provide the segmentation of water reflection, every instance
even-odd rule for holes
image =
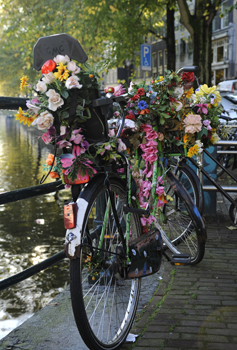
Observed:
[[[0,206],[0,280],[9,277],[61,251],[63,247],[65,231],[63,227],[63,199],[70,194],[61,191],[57,200],[54,193]],[[12,118],[6,118],[4,111],[0,111],[0,193],[26,187],[37,185],[43,174],[42,167],[51,149],[46,147],[40,138],[37,130],[21,125]],[[0,339],[21,323],[32,314],[41,308],[59,292],[63,290],[69,279],[68,272],[68,260],[65,259],[56,265],[32,277],[5,290],[0,293]],[[44,219],[44,224],[38,224],[37,219]]]

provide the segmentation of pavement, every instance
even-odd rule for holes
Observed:
[[[147,277],[142,282],[150,292],[142,296],[142,302],[136,316],[136,320],[131,332],[137,336],[135,343],[125,343],[120,350],[146,350],[150,349],[167,350],[190,350],[194,349],[217,350],[237,350],[237,228],[231,222],[227,214],[228,207],[225,201],[218,194],[217,203],[217,215],[213,217],[205,217],[208,237],[204,259],[197,266],[173,266],[164,260],[160,273],[153,275],[156,280],[156,284],[154,289],[154,280],[147,285]],[[60,294],[45,307],[0,341],[0,350],[82,350],[87,349],[80,337],[76,327],[72,313],[69,290],[67,287],[64,292]]]

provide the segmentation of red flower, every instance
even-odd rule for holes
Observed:
[[[56,62],[53,60],[47,60],[44,64],[41,69],[41,71],[43,74],[47,74],[53,71],[54,71],[54,70],[56,67]]]
[[[175,140],[179,140],[179,137],[175,137]]]
[[[174,97],[170,96],[169,95],[169,100],[172,102],[176,102],[176,99]]]
[[[182,77],[182,81],[186,83],[193,82],[195,78],[195,76],[193,72],[183,72]]]
[[[144,96],[145,95],[145,91],[144,88],[140,88],[137,90],[137,94],[140,96]]]
[[[125,119],[135,120],[135,117],[133,113],[129,113],[129,115],[127,115],[126,114]]]
[[[140,132],[144,131],[144,128],[147,126],[145,124],[141,124],[139,128]]]
[[[132,97],[131,98],[132,101],[136,101],[136,100],[140,99],[140,96],[137,94],[136,94]]]

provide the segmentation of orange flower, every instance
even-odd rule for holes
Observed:
[[[140,114],[143,115],[150,113],[150,110],[148,109],[144,109],[140,111]]]
[[[59,174],[57,172],[51,171],[53,172],[50,172],[49,176],[54,179],[55,178],[59,178]]]
[[[169,202],[165,199],[165,195],[163,194],[157,198],[162,201],[164,202],[162,203],[167,203]]]
[[[53,154],[49,154],[47,160],[46,159],[46,164],[50,166],[53,164],[54,155]],[[54,167],[56,164],[56,159],[54,162]]]
[[[93,74],[89,74],[89,78],[93,78]]]

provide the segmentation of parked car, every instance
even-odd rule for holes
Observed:
[[[228,80],[221,82],[217,85],[217,90],[221,93],[230,93],[237,94],[237,79],[233,80]]]
[[[231,118],[237,118],[237,95],[231,94],[233,93],[220,92],[221,98],[221,103],[222,105],[224,110],[223,114]],[[237,124],[237,121],[235,121],[235,124]],[[223,120],[220,121],[223,122]]]

